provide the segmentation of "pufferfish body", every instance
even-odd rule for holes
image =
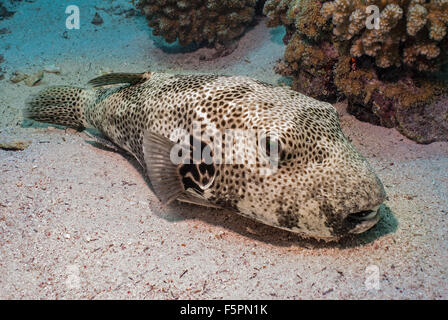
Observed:
[[[283,87],[277,87],[244,76],[198,75],[181,75],[148,72],[139,74],[122,73],[105,75],[91,80],[87,89],[66,86],[50,87],[31,97],[27,103],[25,116],[34,120],[80,128],[95,128],[117,146],[133,155],[146,170],[157,197],[165,204],[175,200],[206,206],[229,209],[257,221],[309,237],[327,240],[336,240],[348,234],[358,234],[370,229],[379,221],[378,207],[386,198],[383,185],[366,160],[354,147],[342,133],[337,112],[333,106]]]

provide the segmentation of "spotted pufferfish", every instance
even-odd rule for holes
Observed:
[[[49,87],[30,97],[26,105],[25,116],[33,120],[79,128],[94,128],[101,132],[110,142],[134,156],[145,169],[156,196],[165,204],[175,200],[211,207],[229,209],[251,219],[307,237],[333,241],[350,234],[359,234],[373,227],[380,220],[379,207],[386,197],[383,185],[366,160],[342,133],[336,109],[330,104],[319,101],[284,87],[278,87],[243,76],[203,75],[180,75],[164,73],[147,72],[138,74],[124,73],[107,74],[91,80],[86,88],[63,86]],[[193,152],[186,153],[191,161],[172,162],[172,152],[179,141],[173,141],[172,133],[180,129],[190,136],[185,141],[201,152],[213,145],[223,153],[228,149],[237,146],[237,150],[264,150],[265,152],[248,153],[253,157],[236,163],[205,161],[204,157],[194,158]],[[232,144],[224,137],[232,131],[276,132],[259,141],[235,135]],[[277,152],[273,156],[266,149],[273,144]],[[199,129],[194,130],[195,123],[200,123]],[[214,139],[217,133],[222,140]],[[182,150],[188,150],[184,144]]]

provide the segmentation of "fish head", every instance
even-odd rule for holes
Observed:
[[[303,103],[283,104],[278,107],[253,110],[244,123],[246,130],[257,133],[255,139],[247,136],[226,140],[233,141],[233,145],[224,143],[225,147],[232,147],[236,158],[242,154],[246,155],[234,163],[223,163],[218,168],[214,182],[209,191],[211,200],[225,207],[231,207],[246,216],[264,223],[309,237],[333,241],[349,234],[359,234],[373,227],[379,220],[378,207],[387,198],[383,185],[367,161],[342,132],[337,111],[333,106],[313,99],[308,99],[304,108]]]

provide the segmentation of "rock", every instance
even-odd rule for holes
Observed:
[[[20,140],[17,140],[13,141],[0,141],[0,149],[7,150],[16,151],[20,151],[24,150],[29,147],[29,146],[31,143],[31,141]]]
[[[24,81],[27,86],[34,86],[38,85],[43,78],[44,77],[44,73],[43,70],[40,71],[31,75],[27,77]]]
[[[403,134],[416,142],[426,144],[438,141],[448,141],[448,94],[427,105],[418,105],[408,108],[399,108],[396,113],[397,129]]]
[[[377,90],[372,92],[369,102],[367,103],[356,95],[352,95],[348,97],[348,104],[347,111],[359,120],[369,122],[376,125],[380,125],[389,128],[395,128],[401,133],[407,137],[419,143],[426,144],[438,141],[448,141],[448,95],[447,91],[438,95],[429,91],[425,93],[425,89],[410,85],[408,89],[399,94],[394,92],[394,87],[389,84],[382,83]],[[410,103],[404,99],[410,97],[419,93],[421,94],[421,100],[412,100]],[[424,94],[434,96],[434,98],[428,101]]]
[[[28,75],[23,73],[19,71],[15,71],[10,79],[10,81],[14,83],[18,83],[24,80],[28,77]]]
[[[98,12],[96,12],[94,17],[92,21],[90,22],[95,25],[100,25],[104,23],[104,21],[101,16],[100,16]]]

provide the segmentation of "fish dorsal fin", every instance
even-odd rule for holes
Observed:
[[[190,137],[190,145],[177,144],[165,137],[150,131],[145,134],[143,141],[143,153],[148,175],[155,192],[162,203],[167,204],[175,200],[211,207],[219,207],[210,203],[203,197],[204,191],[212,185],[214,180],[216,171],[213,164],[206,164],[204,160],[194,161],[193,156],[193,146],[201,146],[201,150],[206,145],[200,142],[193,143],[194,139]]]
[[[144,82],[150,78],[152,74],[150,71],[145,73],[112,73],[103,75],[95,78],[89,81],[88,84],[94,87],[98,87],[110,85],[121,84],[126,84],[135,85]]]

